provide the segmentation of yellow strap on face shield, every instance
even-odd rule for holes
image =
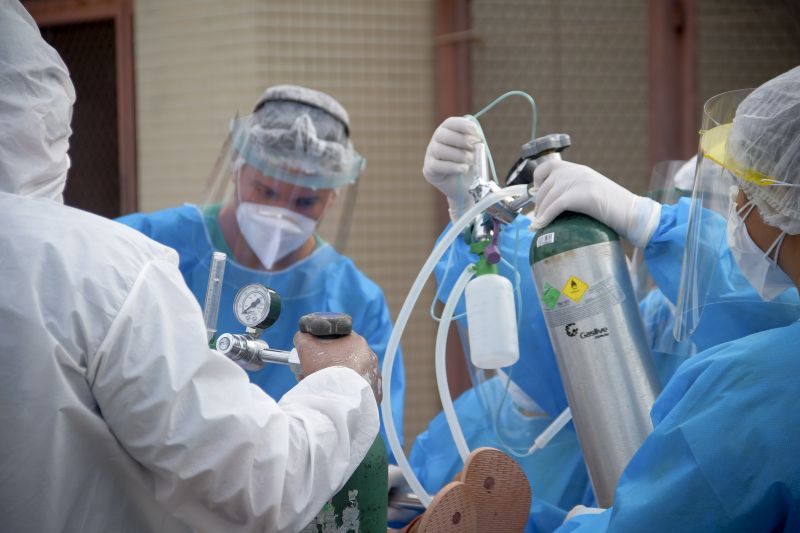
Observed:
[[[728,123],[713,128],[709,130],[704,130],[700,131],[701,136],[700,145],[703,157],[707,158],[729,171],[743,180],[750,182],[758,186],[769,186],[783,183],[768,175],[747,167],[738,163],[727,150],[727,141],[733,123]]]

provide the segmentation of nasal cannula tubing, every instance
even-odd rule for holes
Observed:
[[[488,194],[469,209],[455,222],[436,245],[417,276],[401,309],[388,343],[382,368],[386,388],[381,407],[390,448],[413,492],[419,497],[422,504],[427,508],[433,498],[424,489],[411,468],[398,437],[391,406],[391,381],[394,362],[401,337],[417,299],[434,268],[445,252],[466,227],[473,222],[476,216],[495,203],[510,196],[526,194],[528,186],[521,184]],[[536,106],[532,96],[520,91],[511,91],[499,97],[473,116],[468,116],[475,123],[482,141],[486,144],[482,129],[477,119],[503,100],[514,95],[521,96],[530,102],[532,110],[532,118],[531,139],[535,138],[537,115]],[[487,146],[486,152],[493,179],[497,182],[496,172],[492,156]],[[449,396],[448,390],[444,396]]]
[[[527,186],[523,184],[506,188],[488,195],[469,209],[466,213],[453,224],[435,247],[420,271],[402,307],[389,340],[382,368],[383,380],[386,387],[381,409],[391,450],[411,489],[419,496],[421,501],[427,507],[433,498],[426,492],[413,472],[397,436],[390,400],[391,377],[400,337],[407,323],[414,306],[428,278],[439,260],[452,243],[468,225],[472,223],[475,217],[491,205],[510,196],[521,195],[526,192]]]
[[[446,354],[447,336],[456,305],[475,271],[474,266],[470,264],[464,269],[451,290],[443,309],[437,332],[435,354],[435,367],[438,390],[444,413],[460,456],[465,461],[470,452],[457,417],[449,390],[446,372]]]

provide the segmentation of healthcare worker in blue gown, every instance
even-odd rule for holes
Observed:
[[[654,236],[646,243],[634,232],[624,235],[644,247],[648,268],[669,297],[659,290],[653,291],[639,304],[663,386],[687,356],[710,347],[768,329],[785,326],[800,318],[796,290],[785,291],[764,303],[750,284],[746,283],[737,265],[729,260],[726,265],[728,278],[736,280],[706,312],[706,318],[684,340],[676,341],[672,335],[683,251],[685,245],[690,198],[682,198],[677,204],[661,207],[660,216],[647,219]],[[549,469],[536,462],[536,454],[547,452],[547,448],[528,458],[519,459],[533,486],[531,531],[550,531],[563,519],[564,511],[577,501],[574,488],[577,478],[576,457],[580,458],[571,424],[551,444],[561,444],[572,439],[573,447],[561,447],[561,455],[546,462]],[[450,118],[434,134],[426,156],[425,174],[429,181],[447,194],[453,217],[459,214],[459,202],[468,197],[452,177],[468,172],[472,144],[478,140],[475,131],[466,118]],[[544,405],[550,398],[557,398],[560,391],[560,380],[557,374],[549,373],[552,354],[530,277],[521,278],[522,303],[520,333],[521,362],[533,370],[539,368],[538,377],[559,385],[547,387],[530,378],[521,378],[531,372],[512,373],[512,385],[518,383]],[[428,490],[435,490],[452,477],[461,465],[444,418],[441,413],[417,440],[411,454],[411,463]],[[485,398],[497,395],[481,393],[482,385],[466,392],[456,402],[456,409],[471,448],[481,445],[494,445],[508,452],[507,442],[498,438],[497,426],[488,416]],[[501,265],[501,269],[514,283],[515,270],[524,273],[528,267],[527,254],[533,234],[523,231],[530,223],[529,219],[519,218],[501,234],[501,249],[504,257],[515,258],[516,269]],[[454,245],[453,255],[442,260],[437,271],[441,282],[444,272],[453,271],[443,287],[446,296],[453,281],[466,263],[475,260],[462,243]],[[537,334],[526,339],[525,327]],[[581,504],[592,499],[585,492]],[[512,390],[499,384],[494,389]]]
[[[651,273],[668,299],[676,298],[675,332],[679,340],[706,331],[702,337],[712,344],[680,365],[650,411],[655,428],[634,456],[619,481],[613,506],[606,510],[577,508],[563,525],[562,531],[800,531],[800,411],[795,407],[800,393],[798,346],[800,330],[797,288],[800,283],[800,68],[796,68],[751,91],[734,91],[712,98],[705,106],[695,189],[689,206],[683,201],[674,211],[632,193],[587,167],[565,162],[547,163],[537,170],[540,187],[535,219],[540,228],[565,210],[582,212],[600,220],[631,241],[644,246]],[[681,275],[653,268],[664,253],[684,256]],[[681,209],[688,208],[688,229],[683,238],[667,242]],[[746,335],[727,342],[713,344],[729,334],[721,330],[733,327]]]
[[[244,327],[235,318],[232,307],[237,290],[250,283],[260,283],[273,289],[281,296],[281,312],[278,321],[261,335],[272,348],[290,349],[300,316],[317,311],[344,312],[352,316],[354,329],[362,334],[381,361],[393,326],[382,290],[345,257],[317,234],[318,225],[325,222],[333,227],[345,224],[345,217],[335,217],[348,209],[346,198],[366,164],[354,148],[350,138],[348,114],[340,103],[325,93],[298,86],[285,85],[268,88],[256,104],[253,114],[233,121],[204,205],[185,205],[156,212],[124,216],[118,220],[179,252],[181,274],[200,303],[205,297],[212,252],[224,251],[227,255],[217,332],[243,332]],[[286,365],[269,365],[259,372],[249,372],[251,380],[278,401],[298,381]],[[392,403],[395,419],[402,436],[404,377],[402,359],[398,357],[392,378]],[[384,427],[380,429],[386,443]]]

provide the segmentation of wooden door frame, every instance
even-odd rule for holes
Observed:
[[[696,0],[664,0],[651,2],[649,6],[649,138],[650,142],[649,159],[650,167],[661,161],[677,159],[688,159],[696,152],[700,122],[697,103],[697,38],[697,13]]]
[[[472,107],[472,87],[470,53],[475,35],[471,28],[470,13],[470,0],[437,0],[435,8],[436,78],[436,112],[437,124],[449,116],[459,116],[470,112]],[[447,371],[448,387],[453,398],[457,397],[472,386],[461,340],[456,328],[451,328],[448,334],[447,347]],[[442,228],[450,221],[446,199],[437,191],[438,218]]]
[[[23,4],[40,27],[47,27],[81,23],[112,20],[115,28],[115,50],[116,60],[118,159],[120,202],[119,208],[121,214],[135,212],[138,206],[137,189],[135,107],[134,76],[133,23],[132,4],[133,0],[29,0]]]

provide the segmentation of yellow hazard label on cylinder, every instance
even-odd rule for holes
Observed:
[[[576,303],[580,301],[586,291],[589,287],[589,285],[575,276],[570,276],[561,292],[561,293],[569,298]]]

